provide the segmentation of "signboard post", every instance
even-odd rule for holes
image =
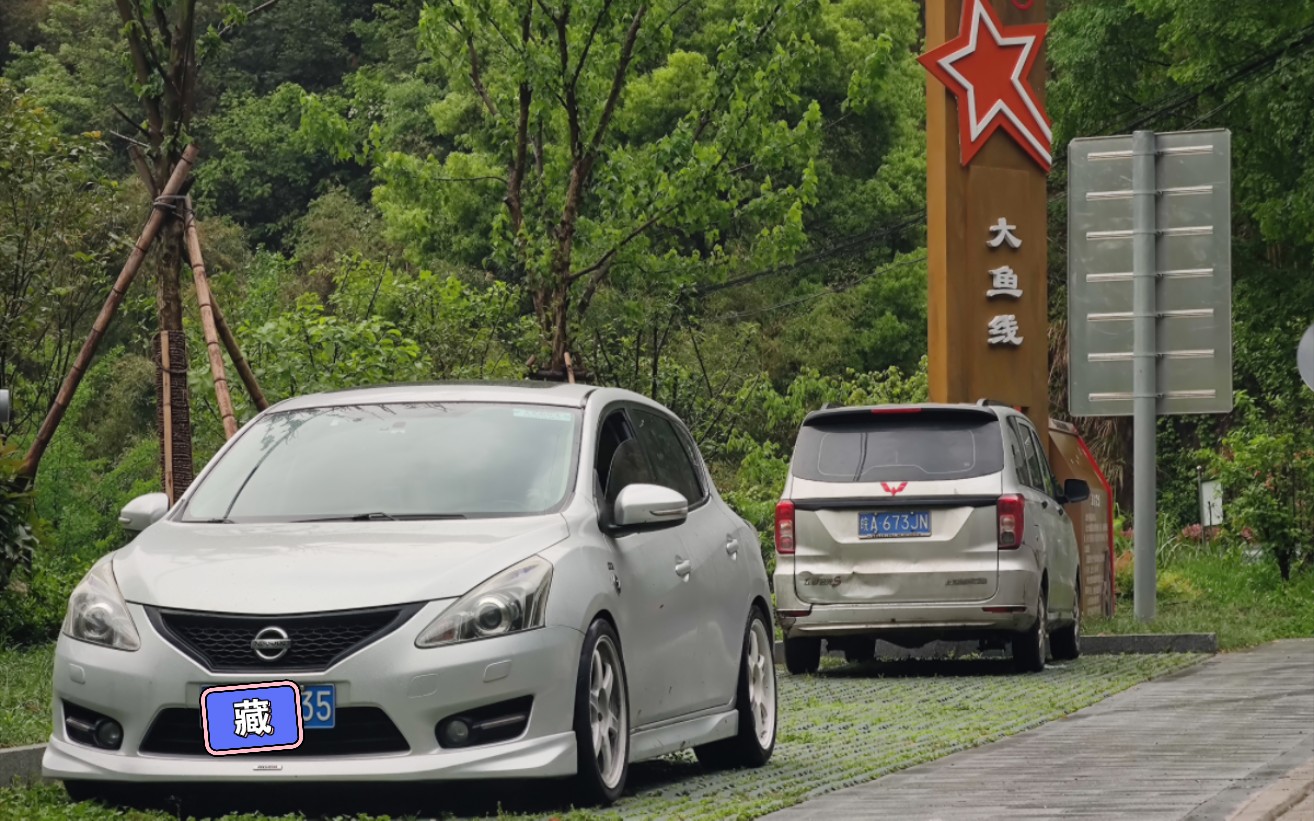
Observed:
[[[1141,130],[1130,136],[1077,139],[1069,147],[1069,284],[1070,412],[1075,416],[1133,416],[1133,478],[1135,558],[1135,613],[1141,621],[1154,618],[1156,579],[1156,477],[1155,420],[1158,415],[1229,412],[1233,405],[1231,367],[1230,134],[1224,130],[1158,134]]]

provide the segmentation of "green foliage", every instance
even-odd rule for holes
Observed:
[[[5,433],[23,436],[33,431],[37,417],[52,400],[63,375],[61,368],[80,344],[90,316],[103,296],[96,291],[109,255],[118,248],[110,235],[115,225],[110,211],[113,186],[103,178],[98,163],[104,148],[96,134],[65,136],[40,101],[0,78],[0,384],[14,391],[15,416]]]
[[[1223,484],[1227,527],[1234,535],[1258,543],[1274,559],[1284,580],[1290,579],[1293,571],[1314,561],[1314,430],[1271,418],[1255,406],[1248,396],[1243,393],[1238,396],[1238,424],[1222,439],[1220,451],[1202,451],[1199,456],[1208,463]]]
[[[13,445],[0,441],[0,591],[4,590],[16,568],[29,567],[37,545],[31,492],[27,490],[17,474],[22,461],[22,453]]]

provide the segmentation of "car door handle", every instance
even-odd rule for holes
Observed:
[[[687,578],[691,575],[692,569],[692,564],[690,560],[686,559],[678,559],[675,568],[675,574],[683,578]]]
[[[729,537],[725,545],[726,553],[732,557],[737,557],[739,546],[739,542],[737,538]]]

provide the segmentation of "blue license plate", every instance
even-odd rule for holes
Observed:
[[[914,511],[910,512],[864,512],[859,514],[858,527],[858,536],[862,539],[897,538],[912,537],[926,537],[931,535],[930,516],[929,511]]]
[[[319,729],[330,729],[335,726],[336,704],[335,685],[301,685],[301,710],[303,726],[306,730]]]

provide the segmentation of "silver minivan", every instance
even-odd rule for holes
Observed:
[[[784,637],[787,668],[794,674],[814,672],[819,666],[822,639],[854,662],[874,658],[876,638],[913,649],[935,640],[981,640],[984,647],[1009,645],[1018,671],[1042,671],[1047,655],[1066,660],[1079,655],[1080,613],[1079,555],[1072,521],[1063,506],[1087,499],[1090,488],[1081,480],[1056,481],[1042,439],[1027,417],[1011,407],[983,400],[975,405],[934,404],[829,408],[809,414],[801,426],[775,522],[777,565],[774,578],[777,609]]]

